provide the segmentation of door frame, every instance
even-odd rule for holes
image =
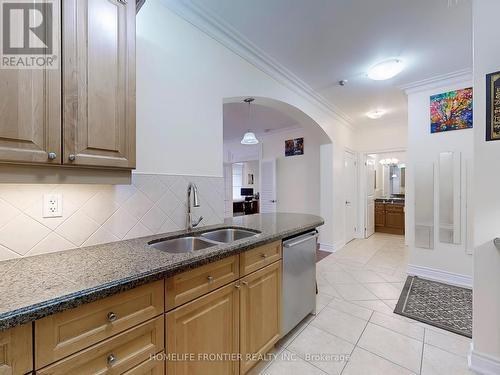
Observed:
[[[359,214],[358,212],[359,204],[358,200],[359,192],[359,153],[349,148],[345,147],[343,154],[343,176],[345,172],[345,168],[346,154],[351,154],[354,161],[354,195],[355,199],[351,203],[353,207],[354,222],[355,226],[354,237],[353,239],[360,238]],[[343,204],[344,210],[343,214],[344,218],[344,244],[346,244],[352,240],[347,241],[347,235],[346,231],[347,217],[345,204],[346,200],[345,183],[342,190],[344,191],[343,198]]]
[[[367,181],[366,177],[367,169],[366,160],[369,154],[377,154],[390,153],[403,152],[407,154],[407,148],[393,148],[391,149],[381,149],[374,151],[364,151],[360,153],[360,157],[361,161],[359,171],[359,177],[360,185],[358,199],[360,209],[359,210],[359,223],[360,227],[365,229],[359,231],[360,236],[357,238],[366,238],[367,218],[367,213],[366,200],[365,198],[367,190]],[[405,222],[407,222],[406,217],[405,218]],[[406,216],[406,209],[405,214]]]

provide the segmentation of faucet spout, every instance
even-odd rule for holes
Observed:
[[[194,222],[192,218],[191,205],[192,203],[193,207],[198,207],[200,206],[197,186],[193,183],[189,183],[187,191],[187,229],[190,230],[199,225],[199,224],[203,219],[202,215],[198,220],[195,221]],[[191,201],[191,194],[193,194],[193,198]]]

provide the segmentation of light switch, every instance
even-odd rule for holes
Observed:
[[[62,194],[45,194],[43,198],[43,217],[46,218],[58,217],[62,217]]]

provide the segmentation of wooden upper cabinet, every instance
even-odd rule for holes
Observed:
[[[54,70],[36,69],[31,70],[13,69],[0,69],[0,161],[12,163],[36,163],[59,164],[61,160],[61,72],[58,68]],[[54,2],[53,9],[55,21],[61,19],[58,15],[60,11],[58,2]],[[49,158],[49,153],[55,153],[55,158]]]
[[[63,0],[63,164],[94,167],[135,168],[135,0]]]

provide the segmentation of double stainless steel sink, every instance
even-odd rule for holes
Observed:
[[[236,228],[224,228],[205,232],[195,236],[191,235],[183,237],[165,240],[155,241],[150,242],[149,245],[153,248],[171,253],[186,253],[204,249],[222,244],[227,243],[258,235],[259,232]]]

